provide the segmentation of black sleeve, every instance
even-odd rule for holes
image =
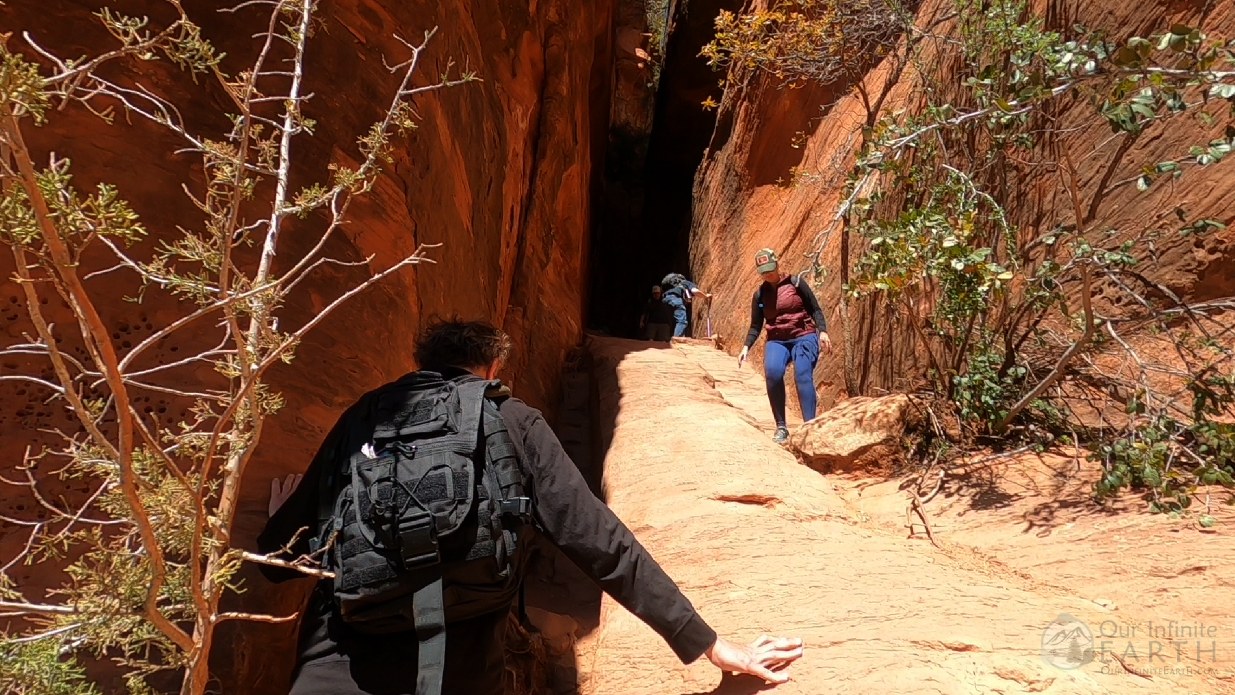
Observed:
[[[764,315],[759,305],[760,295],[760,289],[756,290],[752,298],[750,326],[744,345],[748,350],[755,343],[763,326],[764,320]]]
[[[291,560],[310,553],[309,539],[317,534],[319,491],[324,472],[332,465],[336,465],[339,450],[343,444],[346,423],[355,410],[354,405],[340,417],[317,451],[297,488],[269,520],[257,539],[258,551],[264,554],[276,553],[285,548],[291,549],[281,554],[279,559]],[[267,565],[260,565],[261,572],[272,582],[280,582],[309,576],[294,570]]]
[[[676,585],[613,512],[594,495],[546,422],[536,411],[513,399],[502,405],[503,414],[521,409],[528,414],[523,417],[507,417],[507,422],[520,430],[525,463],[533,481],[534,513],[543,533],[574,563],[620,604],[656,631],[670,646],[683,663],[691,663],[712,646],[717,637]],[[513,424],[522,419],[522,426]]]
[[[827,332],[827,326],[825,318],[819,303],[808,283],[800,279],[796,287],[800,295],[818,330],[822,332]]]

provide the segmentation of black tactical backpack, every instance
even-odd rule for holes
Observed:
[[[663,292],[668,292],[676,289],[685,287],[687,280],[685,276],[679,273],[674,272],[666,275],[661,281],[660,285]]]
[[[323,508],[331,511],[315,546],[324,549],[324,565],[335,573],[333,592],[341,619],[359,632],[381,634],[414,630],[419,641],[417,695],[440,694],[445,658],[445,624],[507,607],[519,590],[518,540],[524,521],[530,521],[531,502],[516,450],[492,397],[501,383],[479,379],[445,380],[431,378],[398,382],[373,393],[348,432],[347,446],[351,454],[336,483],[323,486]]]

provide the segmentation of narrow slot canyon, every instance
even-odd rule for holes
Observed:
[[[1188,520],[1141,513],[1140,499],[1098,509],[1091,498],[1099,463],[1054,451],[980,461],[966,480],[941,469],[929,516],[912,517],[907,404],[925,366],[905,312],[878,297],[844,303],[840,269],[857,262],[831,233],[867,115],[848,83],[786,89],[756,75],[735,96],[699,51],[714,38],[717,14],[752,8],[738,0],[540,0],[532,2],[342,0],[323,7],[305,78],[315,132],[296,142],[295,183],[356,162],[356,137],[380,118],[393,88],[388,61],[408,55],[401,36],[440,26],[425,65],[468,65],[482,80],[417,97],[418,127],[392,152],[386,169],[322,248],[326,256],[277,314],[286,331],[315,321],[333,298],[425,246],[430,261],[391,275],[315,326],[289,361],[271,366],[267,386],[282,397],[247,465],[230,534],[248,552],[269,518],[270,483],[304,471],[337,418],[365,392],[415,369],[411,347],[418,332],[434,317],[490,320],[510,336],[513,351],[499,376],[516,396],[541,411],[594,494],[626,523],[719,635],[744,643],[769,634],[804,638],[807,650],[783,687],[721,673],[704,658],[684,667],[659,635],[609,597],[548,542],[531,548],[524,596],[533,631],[513,628],[507,664],[518,695],[956,694],[1235,693],[1235,612],[1216,599],[1235,587],[1233,551],[1218,545],[1235,522],[1235,506],[1215,507],[1216,529],[1197,533]],[[71,156],[74,180],[85,187],[113,181],[151,233],[130,251],[149,258],[200,210],[182,193],[201,183],[202,169],[174,135],[139,119],[109,123],[71,105],[28,134],[35,160]],[[741,367],[735,358],[750,315],[754,251],[776,247],[786,271],[811,275],[836,346],[814,373],[824,422],[799,442],[776,444],[762,366],[764,335]],[[298,618],[313,582],[270,583],[245,564],[223,606],[237,615],[270,614],[278,619],[221,622],[211,656],[210,695],[284,695],[297,658]],[[91,482],[24,467],[29,451],[78,426],[71,412],[44,390],[3,380],[0,394],[0,477],[38,476],[47,500],[85,500]],[[200,403],[184,394],[230,386],[213,363],[187,359],[214,344],[198,326],[157,340],[140,367],[158,389],[133,401],[158,434],[190,421]],[[82,256],[81,266],[121,355],[186,314],[184,297],[150,288],[105,253]],[[0,35],[26,31],[65,53],[102,50],[114,42],[85,3],[0,2]],[[1220,299],[1230,294],[1235,242],[1226,236],[1164,240],[1165,288],[1186,298]],[[669,272],[681,272],[715,296],[706,313],[717,340],[693,324],[686,340],[638,340],[650,288]],[[228,91],[150,61],[128,76],[169,90],[193,128],[223,138]],[[1115,27],[1167,24],[1186,10],[1172,0],[1131,5],[1091,0],[1048,0],[1051,21]],[[1189,654],[1147,677],[1102,654],[1149,648],[1153,626],[1200,622],[1212,628],[1212,642],[1188,641]],[[249,18],[188,0],[184,3],[230,57],[251,54]],[[6,337],[15,346],[35,335],[11,254],[0,254]],[[1214,167],[1193,211],[1235,227],[1235,185]],[[1044,644],[1059,624],[1093,627],[1083,665],[1060,667]],[[4,576],[32,596],[53,596],[65,573],[50,562],[13,564]],[[1080,151],[1110,140],[1105,126],[1086,130],[1061,106],[1065,147]],[[290,220],[283,264],[310,248],[323,217]],[[0,515],[37,526],[48,516],[35,500],[0,494]],[[92,656],[86,667],[104,695],[127,693],[120,666]],[[1136,144],[1148,160],[1200,140],[1198,127]],[[55,382],[45,356],[13,350],[3,368]],[[1018,181],[1046,208],[1071,208],[1042,173]],[[23,552],[27,527],[0,527],[0,565]],[[1092,224],[1162,212],[1129,196]],[[914,104],[916,85],[894,77],[884,112]],[[71,305],[52,294],[43,311],[54,326],[76,326]],[[880,54],[868,58],[861,77],[877,82],[891,75]],[[954,9],[945,1],[909,4],[922,21]],[[70,335],[64,353],[87,365],[93,346]],[[1122,641],[1098,654],[1102,625],[1117,625]],[[1212,20],[1235,35],[1235,12],[1219,3]],[[805,431],[791,379],[788,407],[791,429]],[[175,671],[152,681],[159,693],[176,691]],[[834,452],[824,464],[803,449]],[[786,183],[804,171],[809,185]]]
[[[645,82],[623,81],[623,73],[618,71],[617,96],[644,91],[640,96],[649,102],[616,99],[593,215],[586,326],[590,331],[621,337],[637,337],[639,318],[649,297],[651,287],[672,271],[694,277],[689,251],[695,177],[715,128],[716,114],[702,105],[708,97],[719,98],[723,73],[712,69],[698,53],[713,37],[713,23],[720,10],[736,10],[741,4],[732,0],[674,0],[669,4],[671,21],[663,56],[659,56],[659,80],[653,96]],[[644,118],[628,116],[621,106],[640,102]],[[703,336],[703,327],[693,327],[693,335]],[[647,80],[647,73],[635,73],[636,80]]]

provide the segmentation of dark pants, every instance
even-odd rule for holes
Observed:
[[[799,401],[804,420],[809,421],[816,416],[816,396],[813,378],[813,372],[818,360],[820,346],[816,333],[785,341],[768,340],[765,349],[764,363],[767,392],[777,427],[786,426],[786,392],[784,380],[788,364],[792,362]]]
[[[668,342],[672,334],[673,327],[669,324],[665,323],[647,323],[644,328],[643,336],[644,340]]]
[[[414,634],[404,633],[376,636],[355,634],[330,619],[328,624],[318,616],[306,616],[311,651],[297,669],[289,695],[415,695],[417,683],[418,642]],[[446,637],[446,661],[442,695],[502,694],[504,686],[504,647],[507,623],[506,611],[502,611],[448,625]]]

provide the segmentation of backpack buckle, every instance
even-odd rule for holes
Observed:
[[[529,515],[531,511],[531,500],[528,496],[505,499],[501,500],[499,504],[499,513],[504,516],[519,516],[524,517]]]
[[[430,515],[417,518],[400,520],[397,536],[399,541],[399,552],[405,569],[411,570],[420,567],[436,564],[440,561],[440,550],[438,545],[436,528]]]

